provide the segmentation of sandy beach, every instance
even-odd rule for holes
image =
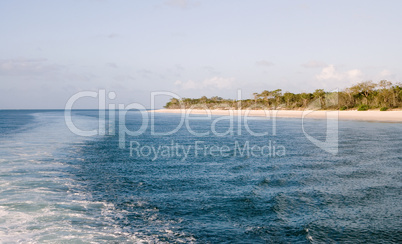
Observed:
[[[158,110],[155,110],[155,112],[160,113],[180,113],[184,112],[192,114],[206,114],[210,113],[212,115],[233,115],[260,116],[284,118],[302,118],[319,119],[334,118],[338,117],[339,120],[355,120],[364,121],[387,122],[402,122],[402,111],[373,111],[375,110],[367,111],[314,111],[282,110],[213,110],[197,110],[195,109],[191,110],[183,111],[179,109],[162,109]]]

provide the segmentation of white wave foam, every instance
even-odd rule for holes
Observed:
[[[158,216],[155,209],[143,209],[148,203],[143,200],[133,201],[132,206],[141,208],[141,212],[129,212],[133,214],[142,215],[150,221],[154,221],[161,229],[159,234],[144,233],[129,226],[129,221],[126,216],[128,212],[117,208],[112,203],[89,201],[93,197],[81,188],[64,169],[77,166],[66,165],[63,161],[67,149],[73,153],[79,154],[82,146],[89,140],[96,140],[97,138],[86,138],[75,135],[69,131],[64,122],[64,114],[60,112],[35,114],[34,124],[29,125],[23,131],[6,138],[0,138],[0,166],[0,242],[34,243],[53,242],[79,242],[84,240],[90,243],[109,242],[127,243],[146,242],[154,243],[160,241],[160,237],[173,238],[178,242],[192,243],[194,239],[172,229],[169,222],[163,223]],[[98,124],[98,119],[84,116],[76,116],[74,121],[80,129],[91,129]],[[125,227],[120,226],[122,222],[127,223]],[[78,157],[74,160],[85,160]]]

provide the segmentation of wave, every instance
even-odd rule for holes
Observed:
[[[64,122],[64,112],[41,112],[28,114],[33,118],[30,122],[6,137],[0,138],[2,160],[0,162],[0,240],[6,242],[43,242],[47,241],[56,242],[88,239],[120,240],[122,231],[105,217],[101,218],[102,214],[113,211],[113,206],[105,202],[95,202],[87,201],[84,193],[77,191],[76,183],[68,173],[69,165],[65,163],[67,154],[78,150],[87,140],[94,140],[98,138],[85,138],[77,136],[70,132]],[[97,125],[97,119],[85,116],[75,115],[74,119],[78,126],[88,129]],[[25,117],[11,116],[16,121]]]

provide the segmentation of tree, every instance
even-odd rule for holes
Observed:
[[[253,93],[254,98],[255,102],[255,107],[257,103],[257,101],[258,97],[259,99],[260,94],[256,93]]]
[[[324,89],[316,89],[313,94],[313,97],[317,99],[319,99],[319,101],[322,109],[323,108],[325,107],[324,101],[325,93]]]
[[[198,99],[186,98],[179,99],[173,98],[166,104],[165,108],[178,108],[183,107],[188,108],[197,104],[200,107],[219,108],[223,109],[234,108],[246,108],[252,106],[256,108],[260,105],[270,106],[276,108],[279,106],[289,109],[294,108],[305,108],[314,106],[327,109],[332,108],[345,109],[355,107],[362,105],[366,108],[371,107],[402,107],[402,83],[393,85],[391,81],[381,80],[377,84],[371,81],[362,82],[338,92],[327,93],[322,89],[317,89],[312,93],[299,93],[295,94],[290,92],[286,92],[282,94],[282,90],[278,89],[270,91],[266,90],[260,93],[253,93],[254,99],[238,100],[224,99],[221,97],[216,96],[209,98],[205,96]],[[312,103],[314,97],[316,102]]]
[[[356,93],[362,94],[365,98],[365,104],[368,105],[368,98],[369,96],[373,91],[376,87],[377,85],[371,81],[364,81],[366,82],[361,82],[356,85],[351,87],[350,89]]]
[[[344,106],[349,107],[353,107],[355,106],[355,102],[354,93],[353,89],[349,88],[346,88],[344,91],[344,92],[346,95],[347,99],[345,104],[344,105]]]
[[[271,92],[271,97],[272,95],[275,99],[275,107],[277,107],[279,105],[280,99],[282,95],[282,91],[281,89],[277,89]]]
[[[268,107],[270,105],[269,102],[269,97],[271,96],[271,92],[267,90],[265,90],[260,94],[261,98],[262,96],[265,101],[266,101]]]
[[[398,106],[398,102],[402,96],[402,85],[401,83],[397,83],[399,84],[392,86],[392,91],[393,97],[392,101],[393,99],[393,107],[397,107]]]
[[[381,80],[378,84],[378,86],[382,89],[379,89],[378,94],[378,99],[381,99],[384,104],[384,106],[390,106],[389,101],[393,95],[393,91],[394,90],[390,89],[393,83],[386,80]]]
[[[303,101],[303,107],[307,107],[307,104],[308,102],[311,98],[312,94],[310,93],[301,93],[301,97]]]
[[[210,98],[212,99],[211,100],[215,102],[220,101],[224,100],[223,99],[223,98],[218,96],[214,96]]]
[[[207,102],[208,98],[206,96],[202,96],[200,99],[200,102],[204,104]]]
[[[392,86],[392,82],[385,80],[381,80],[378,84],[379,87],[383,89],[388,89]]]
[[[283,95],[284,98],[286,102],[286,106],[289,108],[290,107],[290,103],[293,99],[295,95],[295,94],[289,92],[285,92]]]

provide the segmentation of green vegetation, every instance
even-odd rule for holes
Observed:
[[[382,107],[381,106],[380,111],[387,111],[388,109],[388,107]]]
[[[359,105],[357,110],[360,111],[367,111],[369,108],[369,106],[364,104],[360,105]]]
[[[318,89],[311,93],[299,93],[283,92],[280,88],[272,91],[265,90],[260,93],[253,93],[253,99],[238,100],[226,99],[215,96],[210,98],[204,97],[194,99],[188,98],[184,98],[180,100],[173,98],[166,104],[165,108],[172,109],[182,108],[205,109],[292,109],[296,110],[303,109],[337,109],[341,110],[352,109],[356,109],[360,111],[368,110],[369,108],[376,109],[381,108],[381,112],[391,108],[402,108],[402,84],[393,84],[389,81],[383,80],[377,83],[370,81],[362,82],[338,92],[327,92],[322,89]]]

